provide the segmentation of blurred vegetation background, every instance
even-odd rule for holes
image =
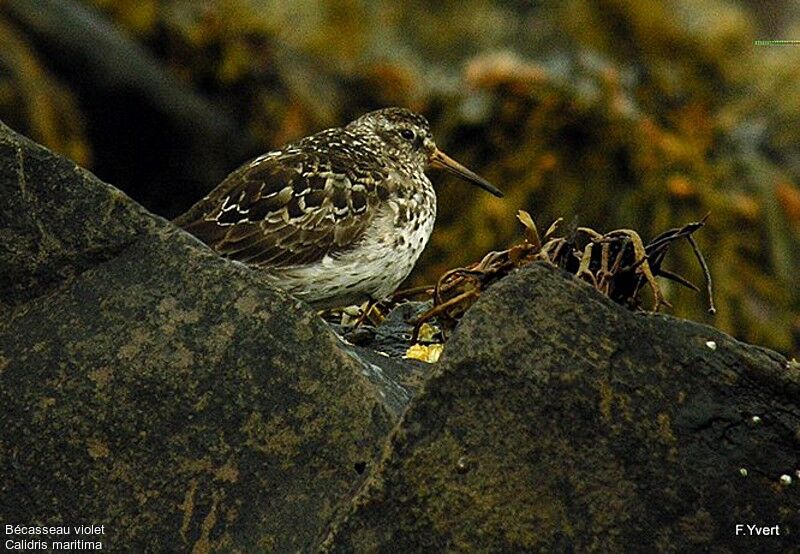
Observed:
[[[754,39],[800,39],[800,6],[791,0],[637,0],[481,1],[293,0],[3,0],[0,4],[0,118],[14,128],[87,167],[160,215],[174,218],[250,156],[322,128],[342,124],[368,110],[389,105],[407,106],[429,116],[440,147],[505,190],[501,201],[443,175],[433,176],[439,191],[440,216],[432,241],[411,279],[414,284],[432,282],[446,269],[479,259],[487,250],[503,248],[521,239],[516,210],[528,209],[541,229],[560,216],[603,231],[632,227],[645,238],[711,213],[708,226],[697,235],[714,277],[718,315],[710,318],[703,295],[664,284],[675,315],[710,323],[740,338],[797,356],[800,344],[800,46],[758,47]],[[679,245],[666,265],[702,285],[702,276],[689,246]]]

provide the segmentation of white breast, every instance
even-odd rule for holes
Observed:
[[[432,187],[427,191],[420,191],[408,200],[403,200],[408,206],[395,199],[388,199],[357,245],[335,256],[326,255],[319,263],[308,265],[269,270],[277,285],[318,307],[330,307],[361,303],[369,298],[377,300],[384,298],[393,292],[411,272],[428,241],[432,232],[436,213],[436,200]],[[405,208],[411,209],[411,217],[405,218]]]

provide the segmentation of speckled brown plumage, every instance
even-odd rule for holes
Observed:
[[[498,195],[499,191],[437,150],[426,119],[400,107],[370,112],[344,127],[325,130],[257,158],[232,173],[222,183],[176,222],[225,257],[264,268],[279,286],[316,305],[324,307],[359,302],[367,298],[381,298],[394,290],[412,269],[431,232],[436,211],[436,195],[423,169],[434,164],[451,170]]]

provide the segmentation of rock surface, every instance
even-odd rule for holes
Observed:
[[[142,209],[121,193],[68,162],[0,126],[0,308],[4,316],[0,325],[0,521],[24,525],[93,524],[106,526],[104,548],[116,551],[303,550],[319,540],[330,518],[358,489],[409,395],[374,369],[359,362],[340,348],[338,339],[310,309],[266,284],[255,271],[222,260],[185,233]]]
[[[314,551],[321,548],[336,552],[500,551],[785,551],[796,547],[800,533],[800,370],[775,353],[738,342],[706,326],[662,316],[631,313],[553,268],[535,265],[507,277],[482,296],[458,327],[432,377],[417,365],[406,367],[360,347],[344,346],[315,314],[243,266],[224,261],[169,223],[146,212],[115,189],[0,125],[0,420],[0,521],[22,525],[105,524],[104,549],[114,551]],[[779,526],[780,536],[736,536],[736,525]]]
[[[468,312],[444,351],[439,372],[415,399],[392,438],[390,450],[353,505],[351,512],[335,526],[326,546],[332,552],[400,551],[585,552],[666,551],[775,552],[800,545],[800,370],[774,352],[740,343],[712,328],[665,316],[633,314],[554,268],[535,264],[499,282]],[[736,524],[779,525],[780,537],[736,536]],[[783,474],[792,478],[791,485],[780,484]]]

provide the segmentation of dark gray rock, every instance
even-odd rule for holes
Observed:
[[[391,396],[397,386],[384,378],[385,392],[364,365],[341,349],[339,340],[310,309],[264,282],[257,272],[221,259],[191,237],[142,209],[120,192],[0,125],[0,379],[0,521],[22,525],[105,524],[104,548],[115,551],[307,550],[323,535],[327,523],[351,497],[372,467],[386,436],[409,396]]]
[[[404,359],[405,355],[412,344],[411,340],[414,328],[413,321],[432,306],[430,302],[404,302],[394,307],[376,327],[368,321],[354,328],[347,328],[331,323],[332,328],[343,337],[346,343],[341,346],[353,356],[364,364],[371,379],[397,402],[407,405],[410,400],[423,386],[435,366],[415,359]]]
[[[597,552],[653,551],[774,552],[790,550],[800,544],[800,405],[800,371],[778,354],[738,342],[712,328],[663,316],[630,313],[559,270],[537,264],[506,278],[488,291],[463,319],[443,354],[439,372],[413,401],[393,439],[387,455],[345,517],[334,524],[326,546],[333,552],[435,552],[447,550],[491,552]],[[780,536],[736,536],[736,524],[779,525]],[[780,484],[783,474],[792,478],[791,485]]]

